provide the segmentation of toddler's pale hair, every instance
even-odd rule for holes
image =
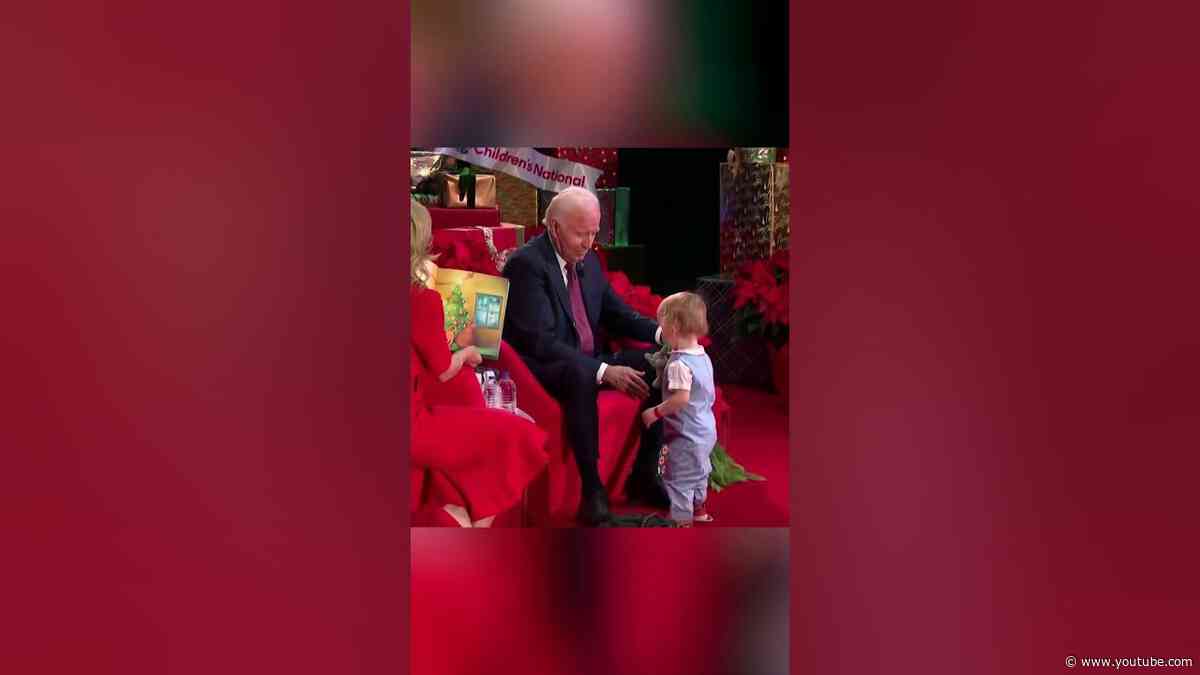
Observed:
[[[682,334],[702,337],[708,334],[707,307],[703,299],[697,294],[690,292],[679,292],[669,296],[662,301],[657,312],[659,323],[669,325]]]

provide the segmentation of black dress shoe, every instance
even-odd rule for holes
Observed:
[[[600,526],[610,521],[609,500],[604,490],[596,490],[582,497],[577,519],[587,526]]]
[[[628,481],[625,492],[627,497],[631,500],[654,508],[663,509],[669,508],[670,504],[669,498],[661,485],[656,479],[642,475],[634,474]]]

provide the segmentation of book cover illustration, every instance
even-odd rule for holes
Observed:
[[[442,296],[445,319],[446,338],[451,350],[456,351],[468,345],[475,345],[485,359],[498,359],[509,286],[508,279],[481,273],[454,269],[439,268],[434,276],[433,287]]]

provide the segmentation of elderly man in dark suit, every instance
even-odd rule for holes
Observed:
[[[583,488],[579,517],[586,524],[597,525],[609,520],[609,502],[598,472],[599,434],[597,395],[603,385],[644,400],[643,409],[661,401],[661,394],[649,385],[654,375],[641,350],[604,354],[596,336],[602,328],[610,337],[629,337],[643,342],[660,343],[661,331],[655,322],[637,314],[614,293],[591,247],[599,228],[600,206],[594,194],[581,188],[568,188],[552,199],[545,214],[546,233],[536,237],[510,256],[502,272],[510,281],[504,338],[517,350],[541,385],[560,402]],[[663,439],[660,421],[643,433],[642,444],[627,488],[630,497],[659,507],[667,503],[666,497],[656,480],[657,455]]]

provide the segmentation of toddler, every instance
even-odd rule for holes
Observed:
[[[665,444],[660,455],[660,469],[665,468],[663,481],[671,503],[670,516],[680,527],[690,527],[694,521],[707,522],[713,519],[703,510],[711,468],[710,455],[717,441],[716,422],[712,412],[715,395],[712,364],[699,341],[708,331],[706,306],[702,298],[691,292],[681,292],[665,298],[658,308],[657,319],[662,331],[662,342],[672,350],[659,378],[663,391],[663,403],[643,411],[642,421],[648,427],[659,419],[664,419],[663,435]]]

